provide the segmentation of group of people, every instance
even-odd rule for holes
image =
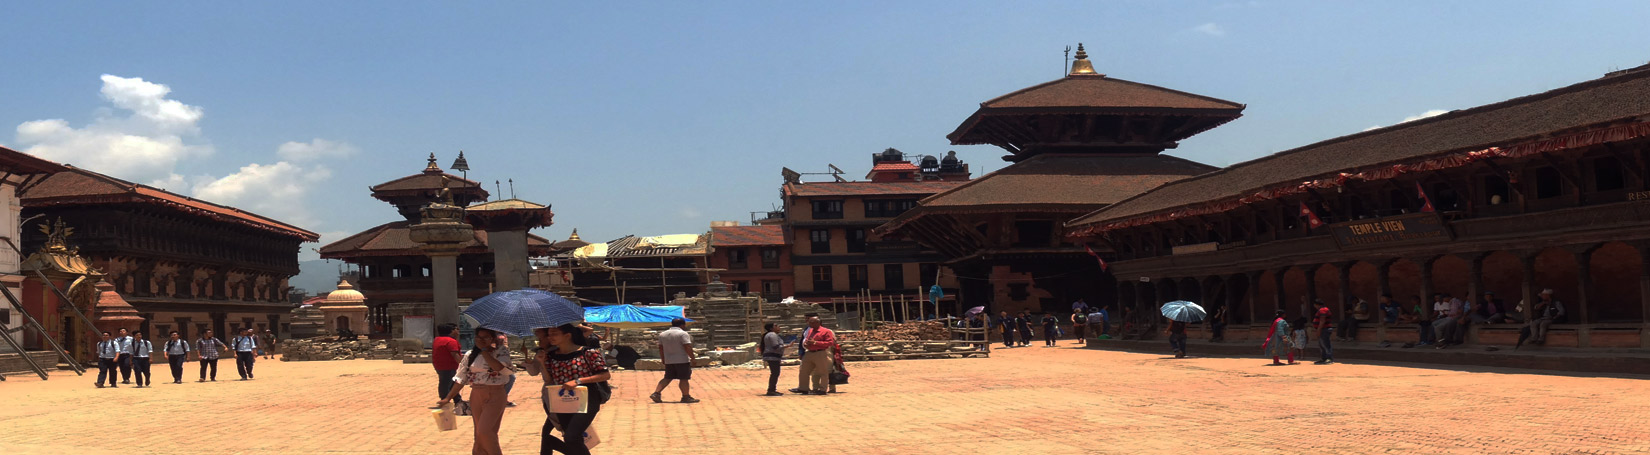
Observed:
[[[1013,316],[1005,309],[993,324],[1000,332],[1005,347],[1029,346],[1035,336],[1033,332],[1033,323],[1040,324],[1042,331],[1042,338],[1046,347],[1057,346],[1057,341],[1065,335],[1061,322],[1054,312],[1044,313],[1040,318],[1035,316],[1028,310],[1023,310]],[[1089,307],[1079,299],[1071,314],[1064,318],[1072,324],[1074,337],[1078,344],[1085,344],[1091,329],[1097,339],[1110,339],[1110,315],[1108,309],[1103,307],[1097,308]]]
[[[522,370],[545,379],[540,399],[547,416],[541,432],[540,453],[590,454],[584,436],[610,395],[608,366],[592,327],[584,325],[565,324],[560,326],[534,329],[537,347],[523,352],[527,357]],[[437,408],[459,401],[468,408],[474,422],[473,454],[501,454],[499,431],[505,409],[513,405],[508,399],[518,367],[512,359],[505,334],[486,326],[475,329],[475,348],[460,354],[456,325],[444,324],[438,327],[432,350],[432,363],[438,374],[440,399]],[[571,392],[583,386],[589,397],[585,413],[551,413],[548,394]],[[468,401],[462,399],[462,391],[467,388],[471,390]],[[553,435],[552,430],[560,430],[560,437]]]
[[[1263,351],[1272,357],[1274,365],[1295,364],[1297,355],[1303,356],[1308,338],[1308,327],[1315,331],[1319,342],[1321,359],[1313,363],[1322,365],[1334,363],[1333,347],[1329,337],[1334,329],[1332,323],[1332,313],[1324,302],[1317,300],[1314,304],[1315,310],[1310,320],[1304,317],[1296,319],[1292,325],[1287,319],[1287,312],[1281,309],[1277,310],[1268,334],[1262,344]],[[1287,358],[1286,364],[1281,358]]]
[[[258,355],[272,356],[273,336],[266,331],[264,336],[256,335],[252,329],[245,329],[228,344],[215,337],[213,330],[206,330],[201,337],[192,342],[181,339],[179,331],[170,331],[168,340],[158,345],[146,339],[142,330],[130,333],[122,327],[113,337],[109,331],[101,332],[101,340],[96,344],[99,372],[96,384],[98,388],[117,387],[117,370],[121,384],[131,384],[134,374],[137,380],[136,387],[148,387],[152,385],[151,360],[158,351],[169,364],[174,385],[183,383],[184,366],[192,352],[199,363],[200,379],[196,382],[216,381],[217,362],[222,355],[233,352],[236,360],[236,368],[242,380],[253,380],[253,365]]]

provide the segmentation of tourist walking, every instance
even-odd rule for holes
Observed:
[[[462,355],[461,347],[457,338],[457,325],[450,323],[445,323],[436,327],[436,337],[432,340],[431,361],[438,377],[438,400],[448,396],[455,382],[455,378]],[[439,404],[435,408],[440,408]]]
[[[780,326],[776,323],[769,322],[764,325],[764,334],[761,340],[760,351],[764,362],[769,370],[768,386],[766,396],[783,396],[781,392],[777,391],[777,386],[784,354],[784,349],[787,345],[779,334]]]
[[[275,344],[277,341],[273,333],[270,330],[266,329],[258,335],[259,343],[259,352],[264,359],[272,359],[274,355]]]
[[[119,353],[116,359],[116,363],[120,371],[122,384],[131,384],[130,380],[132,371],[131,348],[132,337],[129,334],[127,329],[121,328],[114,340]]]
[[[1031,319],[1031,314],[1029,310],[1023,310],[1015,320],[1016,324],[1016,329],[1019,333],[1019,344],[1022,346],[1029,346],[1032,338]]]
[[[654,403],[662,403],[662,392],[672,380],[678,380],[682,403],[696,403],[701,401],[691,396],[690,381],[692,375],[693,341],[691,335],[684,330],[686,322],[683,318],[674,318],[671,322],[672,327],[661,333],[658,338],[658,347],[665,370],[664,376],[658,383],[655,390],[649,397]]]
[[[151,359],[153,352],[153,347],[152,343],[145,339],[143,331],[136,331],[131,345],[131,352],[134,372],[136,373],[137,381],[136,387],[140,388],[152,385],[151,363]]]
[[[117,361],[119,353],[118,344],[114,342],[109,332],[105,331],[101,333],[101,340],[97,345],[99,375],[96,383],[97,388],[103,388],[106,377],[109,387],[118,387],[116,383]]]
[[[474,426],[474,441],[472,447],[472,455],[503,455],[498,436],[506,401],[504,386],[514,374],[514,370],[498,360],[495,351],[508,348],[499,346],[497,342],[498,332],[482,326],[475,331],[475,348],[466,353],[463,359],[452,390],[437,405],[443,405],[460,396],[466,385],[472,388],[469,403]]]
[[[1051,347],[1056,346],[1059,335],[1058,319],[1051,313],[1046,313],[1042,319],[1043,332],[1045,340],[1045,347]]]
[[[832,348],[837,345],[836,337],[831,329],[822,326],[820,319],[816,316],[807,318],[809,329],[808,334],[802,341],[802,346],[805,352],[801,360],[800,371],[800,376],[809,382],[807,387],[800,387],[792,391],[801,394],[826,395],[829,388],[829,373],[833,370]]]
[[[1186,342],[1187,338],[1186,331],[1186,327],[1187,323],[1173,319],[1168,326],[1166,331],[1172,351],[1176,358],[1184,358],[1186,354]]]
[[[200,363],[199,382],[204,382],[208,380],[208,370],[210,366],[210,380],[215,382],[216,373],[218,368],[217,364],[222,352],[226,351],[230,348],[219,339],[215,338],[213,330],[206,330],[200,339],[196,340],[196,353]]]
[[[242,329],[240,336],[236,337],[233,342],[236,358],[236,363],[237,371],[243,381],[254,379],[253,370],[253,365],[256,359],[255,351],[259,345],[257,339],[253,334],[252,329]]]
[[[1292,330],[1290,337],[1293,357],[1300,357],[1304,359],[1304,350],[1309,339],[1308,333],[1309,319],[1305,317],[1297,317],[1291,324]]]
[[[1314,303],[1317,309],[1313,321],[1316,330],[1321,352],[1321,359],[1313,363],[1318,364],[1328,364],[1333,363],[1333,350],[1330,338],[1333,330],[1331,323],[1332,314],[1326,304],[1321,300],[1315,300]]]
[[[1073,312],[1070,318],[1074,328],[1074,334],[1077,344],[1086,344],[1086,330],[1088,317],[1083,310],[1078,310]]]
[[[1008,311],[1002,311],[996,323],[1001,332],[1003,341],[1006,347],[1010,348],[1014,346],[1014,331],[1015,323],[1014,318],[1010,318]]]
[[[169,333],[169,338],[163,347],[162,352],[169,365],[171,374],[174,379],[173,384],[179,384],[183,383],[181,379],[184,371],[184,364],[187,360],[188,354],[191,350],[188,341],[181,339],[179,332],[174,330]]]
[[[1284,310],[1278,309],[1275,314],[1275,319],[1272,324],[1268,335],[1262,346],[1265,354],[1271,356],[1273,360],[1273,365],[1283,365],[1280,357],[1287,356],[1289,364],[1295,364],[1294,355],[1289,337],[1290,325],[1285,318],[1286,314]]]
[[[549,348],[538,355],[544,366],[546,384],[545,393],[551,393],[553,389],[573,390],[582,385],[590,395],[586,413],[549,413],[548,396],[543,400],[548,419],[542,428],[541,455],[549,455],[555,452],[572,455],[589,455],[584,436],[612,392],[606,382],[611,378],[600,350],[590,348],[582,330],[570,323],[557,327],[535,331],[541,338],[540,343]],[[562,434],[561,439],[551,435],[551,429],[559,429]]]

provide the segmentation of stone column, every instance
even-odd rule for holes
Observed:
[[[531,271],[528,260],[527,229],[522,229],[503,231],[488,231],[489,247],[493,250],[495,267],[494,274],[496,285],[495,291],[506,291],[522,289],[527,287],[529,275]]]
[[[1349,306],[1354,297],[1350,285],[1350,273],[1352,268],[1357,262],[1343,262],[1334,265],[1337,267],[1339,283],[1340,302],[1333,307],[1337,309],[1337,315],[1343,318],[1351,316],[1350,312],[1353,308]]]
[[[1521,297],[1523,304],[1523,316],[1525,321],[1532,321],[1533,311],[1536,302],[1535,296],[1535,259],[1538,252],[1526,251],[1520,253],[1519,256],[1522,272]]]
[[[438,325],[450,323],[455,324],[459,322],[459,312],[457,304],[457,288],[456,261],[458,254],[456,250],[450,251],[433,251],[425,250],[432,260],[432,283],[434,310],[434,323]]]
[[[1270,321],[1270,313],[1262,316],[1260,312],[1259,292],[1258,292],[1260,276],[1264,272],[1252,271],[1244,273],[1247,283],[1247,305],[1249,309],[1249,323],[1251,325],[1264,320]]]
[[[1577,294],[1574,299],[1575,305],[1574,309],[1576,318],[1572,321],[1579,325],[1577,333],[1579,347],[1590,347],[1590,333],[1589,324],[1591,320],[1589,313],[1589,299],[1594,294],[1593,283],[1590,273],[1590,260],[1592,252],[1596,249],[1596,245],[1587,245],[1573,250],[1577,266],[1578,283]]]
[[[1288,300],[1287,299],[1287,293],[1284,287],[1285,282],[1284,277],[1290,269],[1288,266],[1274,271],[1274,283],[1276,292],[1274,298],[1275,304],[1274,311],[1281,310],[1287,311]]]

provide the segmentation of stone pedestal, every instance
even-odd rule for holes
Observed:
[[[462,221],[464,208],[437,202],[421,209],[422,219],[420,223],[410,226],[409,236],[412,240],[421,244],[421,248],[432,259],[431,271],[434,311],[434,322],[437,326],[448,323],[457,324],[459,320],[457,296],[457,272],[456,259],[463,244],[475,241],[473,228]]]
[[[437,326],[449,323],[458,324],[459,316],[457,287],[456,264],[457,255],[456,251],[451,253],[441,252],[433,252],[429,253],[432,263],[433,311],[434,321]]]
[[[489,247],[493,250],[495,267],[494,272],[496,284],[495,291],[508,291],[526,288],[531,270],[528,260],[527,229],[522,229],[503,231],[488,231]]]

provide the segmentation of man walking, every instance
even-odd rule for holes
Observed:
[[[173,384],[181,384],[181,378],[184,370],[183,367],[184,363],[187,359],[187,355],[190,351],[188,342],[180,338],[179,332],[174,330],[169,333],[169,339],[164,346],[162,351],[168,362],[171,373],[174,379]]]
[[[118,330],[118,336],[114,339],[119,353],[116,359],[116,363],[121,373],[121,384],[130,384],[132,362],[131,357],[131,345],[132,339],[128,334],[128,329],[122,328]]]
[[[256,336],[254,336],[252,329],[242,329],[240,336],[236,337],[233,345],[236,352],[236,363],[237,371],[243,381],[253,379],[253,364],[256,359],[256,350],[259,346]]]
[[[808,335],[803,339],[802,346],[805,351],[802,358],[800,368],[800,376],[805,379],[811,380],[811,388],[793,391],[801,394],[826,395],[829,387],[829,375],[833,369],[832,348],[836,346],[836,339],[832,330],[824,327],[817,316],[806,319],[810,329]]]
[[[1019,342],[1021,346],[1029,346],[1032,338],[1031,319],[1031,314],[1029,310],[1023,310],[1015,320],[1016,324],[1016,329],[1019,333]]]
[[[1320,365],[1333,363],[1333,354],[1330,336],[1333,330],[1331,326],[1331,312],[1325,303],[1321,300],[1315,300],[1314,303],[1317,309],[1313,320],[1313,324],[1316,329],[1321,352],[1322,359],[1314,363]]]
[[[1010,348],[1014,346],[1014,319],[1010,317],[1006,310],[1001,312],[1000,316],[997,321],[997,324],[1001,330],[1003,342],[1005,343],[1005,347]],[[806,337],[806,333],[804,333],[804,338]]]
[[[101,340],[97,345],[99,374],[96,384],[97,388],[103,388],[106,377],[109,387],[118,387],[116,384],[116,361],[119,352],[118,346],[113,340],[109,332],[105,331],[101,333]]]
[[[439,398],[446,398],[454,385],[454,381],[461,358],[459,342],[456,338],[457,332],[457,325],[450,323],[437,326],[436,335],[432,343],[431,362],[438,376],[438,388]],[[440,408],[436,406],[431,409]]]
[[[657,385],[655,392],[649,396],[654,403],[662,402],[661,393],[672,380],[678,380],[682,403],[696,403],[701,401],[691,396],[689,381],[691,377],[693,355],[691,335],[684,330],[686,321],[681,318],[674,318],[671,323],[672,327],[659,335],[658,346],[665,369],[665,376]]]
[[[142,331],[137,331],[131,345],[133,366],[136,373],[138,382],[136,386],[140,388],[152,385],[151,362],[151,358],[153,351],[152,343],[145,339]]]
[[[215,337],[213,330],[206,330],[196,344],[196,351],[200,364],[200,379],[196,382],[205,382],[208,378],[208,367],[210,367],[210,378],[214,383],[217,370],[217,363],[222,351],[228,351],[228,346]]]
[[[258,337],[259,341],[259,351],[264,359],[271,359],[274,354],[274,348],[276,340],[273,333],[266,328]]]

